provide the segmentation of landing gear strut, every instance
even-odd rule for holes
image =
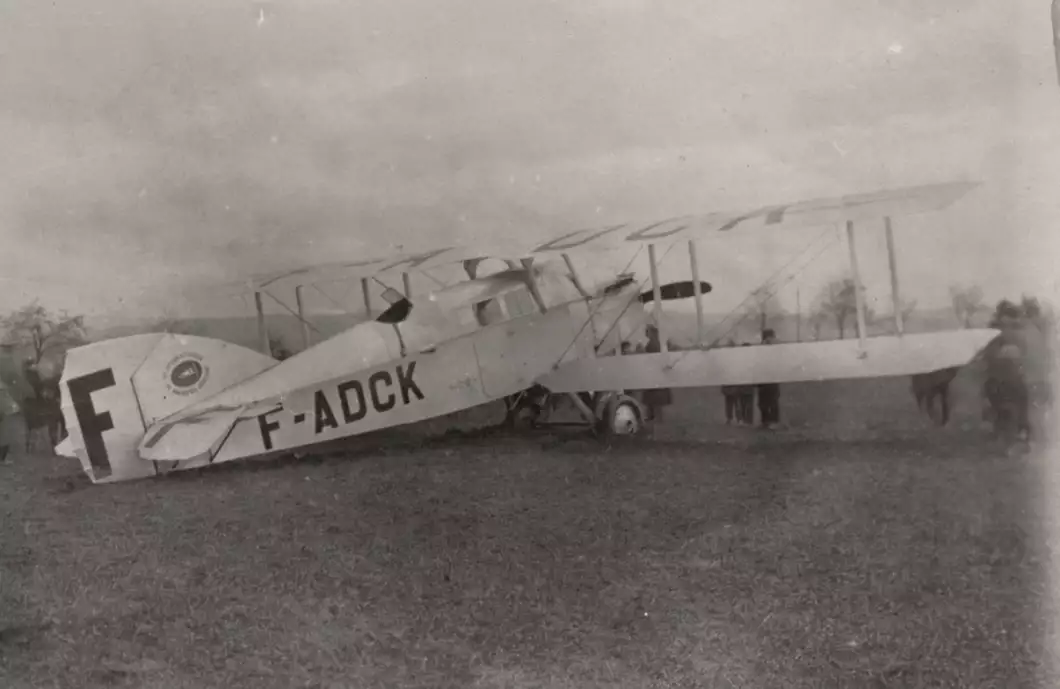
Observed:
[[[641,433],[645,426],[645,410],[638,400],[627,394],[620,392],[577,393],[577,398],[571,400],[582,418],[581,422],[554,422],[549,420],[558,399],[543,387],[536,386],[506,399],[506,413],[504,425],[509,430],[529,430],[551,426],[570,426],[587,427],[597,436],[604,439],[622,436],[633,436]]]
[[[534,386],[529,389],[508,397],[505,401],[506,409],[504,427],[510,430],[524,431],[537,428],[547,415],[549,392],[541,386]]]

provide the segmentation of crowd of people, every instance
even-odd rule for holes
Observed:
[[[986,374],[982,391],[984,402],[984,416],[999,434],[1029,439],[1040,432],[1044,414],[1053,404],[1052,382],[1055,358],[1055,323],[1043,313],[1036,299],[1025,299],[1019,304],[1004,299],[1000,302],[989,325],[1000,330],[1000,334],[983,352]]]
[[[985,418],[999,435],[1028,439],[1037,433],[1035,426],[1040,426],[1042,411],[1052,407],[1053,399],[1052,386],[1055,328],[1051,318],[1046,316],[1035,299],[1025,298],[1020,304],[1003,299],[997,306],[989,325],[1001,333],[981,354],[983,364],[982,395]],[[759,425],[767,430],[781,427],[780,386],[777,382],[722,386],[726,425],[754,426],[756,401]],[[635,391],[646,407],[648,420],[660,420],[662,408],[673,402],[670,389]],[[916,389],[917,378],[924,378],[928,385],[943,388],[943,426],[948,418],[948,387],[958,371],[954,369],[913,377],[919,404],[925,391]],[[627,342],[622,342],[621,353],[660,352],[658,330],[653,324],[646,328],[647,345],[632,346]],[[768,345],[777,342],[775,331],[768,328],[762,331],[761,344]],[[728,347],[751,347],[751,342],[737,343],[730,339],[724,345]]]
[[[759,384],[721,386],[724,397],[726,424],[753,426],[755,422],[754,406],[757,397],[760,422],[763,428],[770,429],[780,426],[780,387],[778,383],[763,383]],[[776,343],[775,330],[765,329],[762,333],[761,343],[767,345]],[[731,339],[726,343],[726,347],[736,347],[736,343]],[[739,346],[748,347],[752,343],[743,343]]]
[[[778,383],[762,383],[758,384],[721,386],[725,401],[726,423],[751,426],[755,424],[755,403],[757,399],[761,427],[772,430],[781,424],[780,409],[780,387]],[[672,391],[668,388],[656,388],[631,392],[640,398],[647,412],[647,420],[657,422],[662,419],[663,409],[673,403]],[[643,353],[657,353],[661,351],[659,330],[653,323],[645,327],[646,342],[635,346],[627,340],[620,344],[620,354]],[[761,344],[766,345],[774,344],[777,340],[775,330],[768,328],[762,331]],[[727,346],[736,346],[735,341],[729,340]],[[672,343],[668,343],[668,350],[676,349]],[[751,346],[750,342],[741,346]]]
[[[4,341],[0,343],[0,462],[6,462],[13,449],[22,444],[28,446],[29,435],[34,428],[43,427],[47,429],[52,443],[57,442],[64,429],[60,408],[60,397],[58,375],[42,373],[31,360],[18,358],[16,342]]]
[[[998,305],[990,325],[1002,332],[982,353],[985,364],[985,381],[983,385],[984,415],[990,417],[996,431],[1027,437],[1031,435],[1035,412],[1052,404],[1052,321],[1044,316],[1036,301],[1025,299],[1020,305],[1003,299]],[[28,362],[20,362],[16,356],[14,342],[0,342],[0,462],[4,462],[17,441],[32,423],[31,419],[39,405],[52,402],[58,407],[58,386],[46,384]],[[722,386],[726,424],[754,426],[756,400],[760,425],[767,430],[781,425],[780,386],[777,382]],[[664,409],[673,403],[672,391],[666,388],[631,391],[643,403],[648,421],[657,423],[663,419]],[[628,341],[622,341],[619,350],[622,354],[662,352],[659,329],[652,323],[645,327],[646,342],[634,345]],[[778,341],[773,329],[762,330],[761,345],[769,345]],[[937,382],[927,381],[943,388],[944,404],[952,374]],[[750,347],[750,342],[738,344],[730,339],[726,347]],[[667,349],[674,350],[675,346],[669,341]],[[944,405],[943,424],[948,415]]]
[[[35,394],[15,356],[14,343],[4,341],[0,346],[0,462],[4,462],[24,432],[24,421],[23,412],[25,405],[25,400]]]

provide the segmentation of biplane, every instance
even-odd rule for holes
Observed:
[[[627,390],[864,378],[921,374],[966,364],[998,334],[989,328],[918,334],[904,334],[900,308],[894,308],[895,334],[867,337],[862,293],[856,289],[858,337],[850,340],[784,343],[758,347],[669,349],[662,314],[664,300],[694,299],[702,339],[703,297],[712,287],[700,278],[695,241],[742,232],[845,224],[853,281],[861,285],[855,245],[855,224],[876,223],[886,232],[893,298],[898,305],[898,284],[891,226],[892,217],[943,210],[970,191],[976,183],[953,182],[772,206],[743,213],[705,213],[637,225],[615,225],[564,233],[542,243],[502,243],[492,247],[444,246],[422,252],[312,266],[250,278],[241,288],[254,293],[260,334],[266,340],[261,295],[282,285],[294,286],[298,316],[305,322],[301,288],[318,280],[359,279],[369,301],[368,281],[403,281],[404,291],[386,287],[386,306],[373,317],[281,361],[261,352],[216,339],[167,333],[140,334],[92,343],[69,351],[61,383],[62,408],[69,435],[56,449],[58,454],[77,458],[95,484],[131,480],[238,460],[304,452],[323,443],[450,414],[503,399],[512,418],[519,417],[529,390],[568,397],[589,426],[606,435],[634,434],[644,427],[644,411]],[[647,245],[651,286],[631,272],[587,285],[571,258],[612,248]],[[656,248],[685,243],[689,246],[691,281],[660,284]],[[441,266],[462,270],[468,279],[422,294],[411,294],[409,274]],[[652,320],[660,331],[660,352],[619,354],[620,345]],[[504,269],[479,275],[484,260],[499,259]]]

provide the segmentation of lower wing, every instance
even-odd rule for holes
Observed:
[[[561,366],[536,382],[554,392],[720,386],[867,378],[914,375],[969,364],[1000,332],[992,329],[968,329],[959,331],[866,338],[863,350],[857,340],[792,343],[616,356],[577,360]]]

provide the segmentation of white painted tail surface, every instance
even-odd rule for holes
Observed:
[[[65,456],[76,456],[91,479],[96,483],[126,480],[156,474],[155,466],[140,457],[137,448],[146,430],[156,420],[172,415],[276,364],[275,360],[246,348],[210,338],[162,333],[137,335],[98,342],[69,350],[61,383],[63,413],[70,437],[55,449]]]
[[[189,416],[182,415],[170,422],[164,421],[149,428],[138,446],[138,453],[142,459],[150,461],[174,461],[174,457],[191,461],[204,459],[209,461],[216,455],[238,421],[246,406],[222,407],[211,410],[199,412]]]

